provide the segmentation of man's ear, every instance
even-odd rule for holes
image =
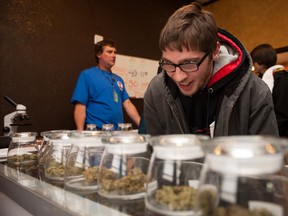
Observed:
[[[217,40],[216,48],[213,52],[212,59],[214,61],[217,59],[220,53],[220,44]]]

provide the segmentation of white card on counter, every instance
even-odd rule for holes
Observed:
[[[282,206],[275,204],[267,202],[259,201],[249,201],[249,209],[250,211],[256,209],[265,209],[271,213],[274,215],[272,216],[284,216],[284,214]]]

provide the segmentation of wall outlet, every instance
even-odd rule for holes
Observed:
[[[100,41],[103,40],[103,36],[95,34],[94,37],[94,44],[95,44]]]

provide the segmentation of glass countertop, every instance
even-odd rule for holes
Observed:
[[[117,200],[111,200],[100,197],[97,193],[83,196],[64,190],[61,184],[52,184],[47,182],[41,178],[41,172],[37,166],[24,170],[17,167],[9,167],[5,161],[0,164],[0,177],[1,191],[32,214],[35,215],[51,215],[51,213],[58,215],[77,215],[81,216],[94,215],[111,215],[115,216],[140,215],[145,215],[145,208],[144,199],[131,200],[127,201]]]

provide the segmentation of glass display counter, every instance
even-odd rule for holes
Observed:
[[[0,191],[20,206],[33,215],[49,216],[52,215],[105,215],[125,216],[130,215],[136,216],[141,215],[145,215],[145,208],[144,199],[133,200],[125,201],[111,200],[103,198],[96,194],[81,196],[64,190],[61,185],[51,184],[42,179],[37,166],[23,170],[18,167],[13,168],[2,162],[0,165]]]

